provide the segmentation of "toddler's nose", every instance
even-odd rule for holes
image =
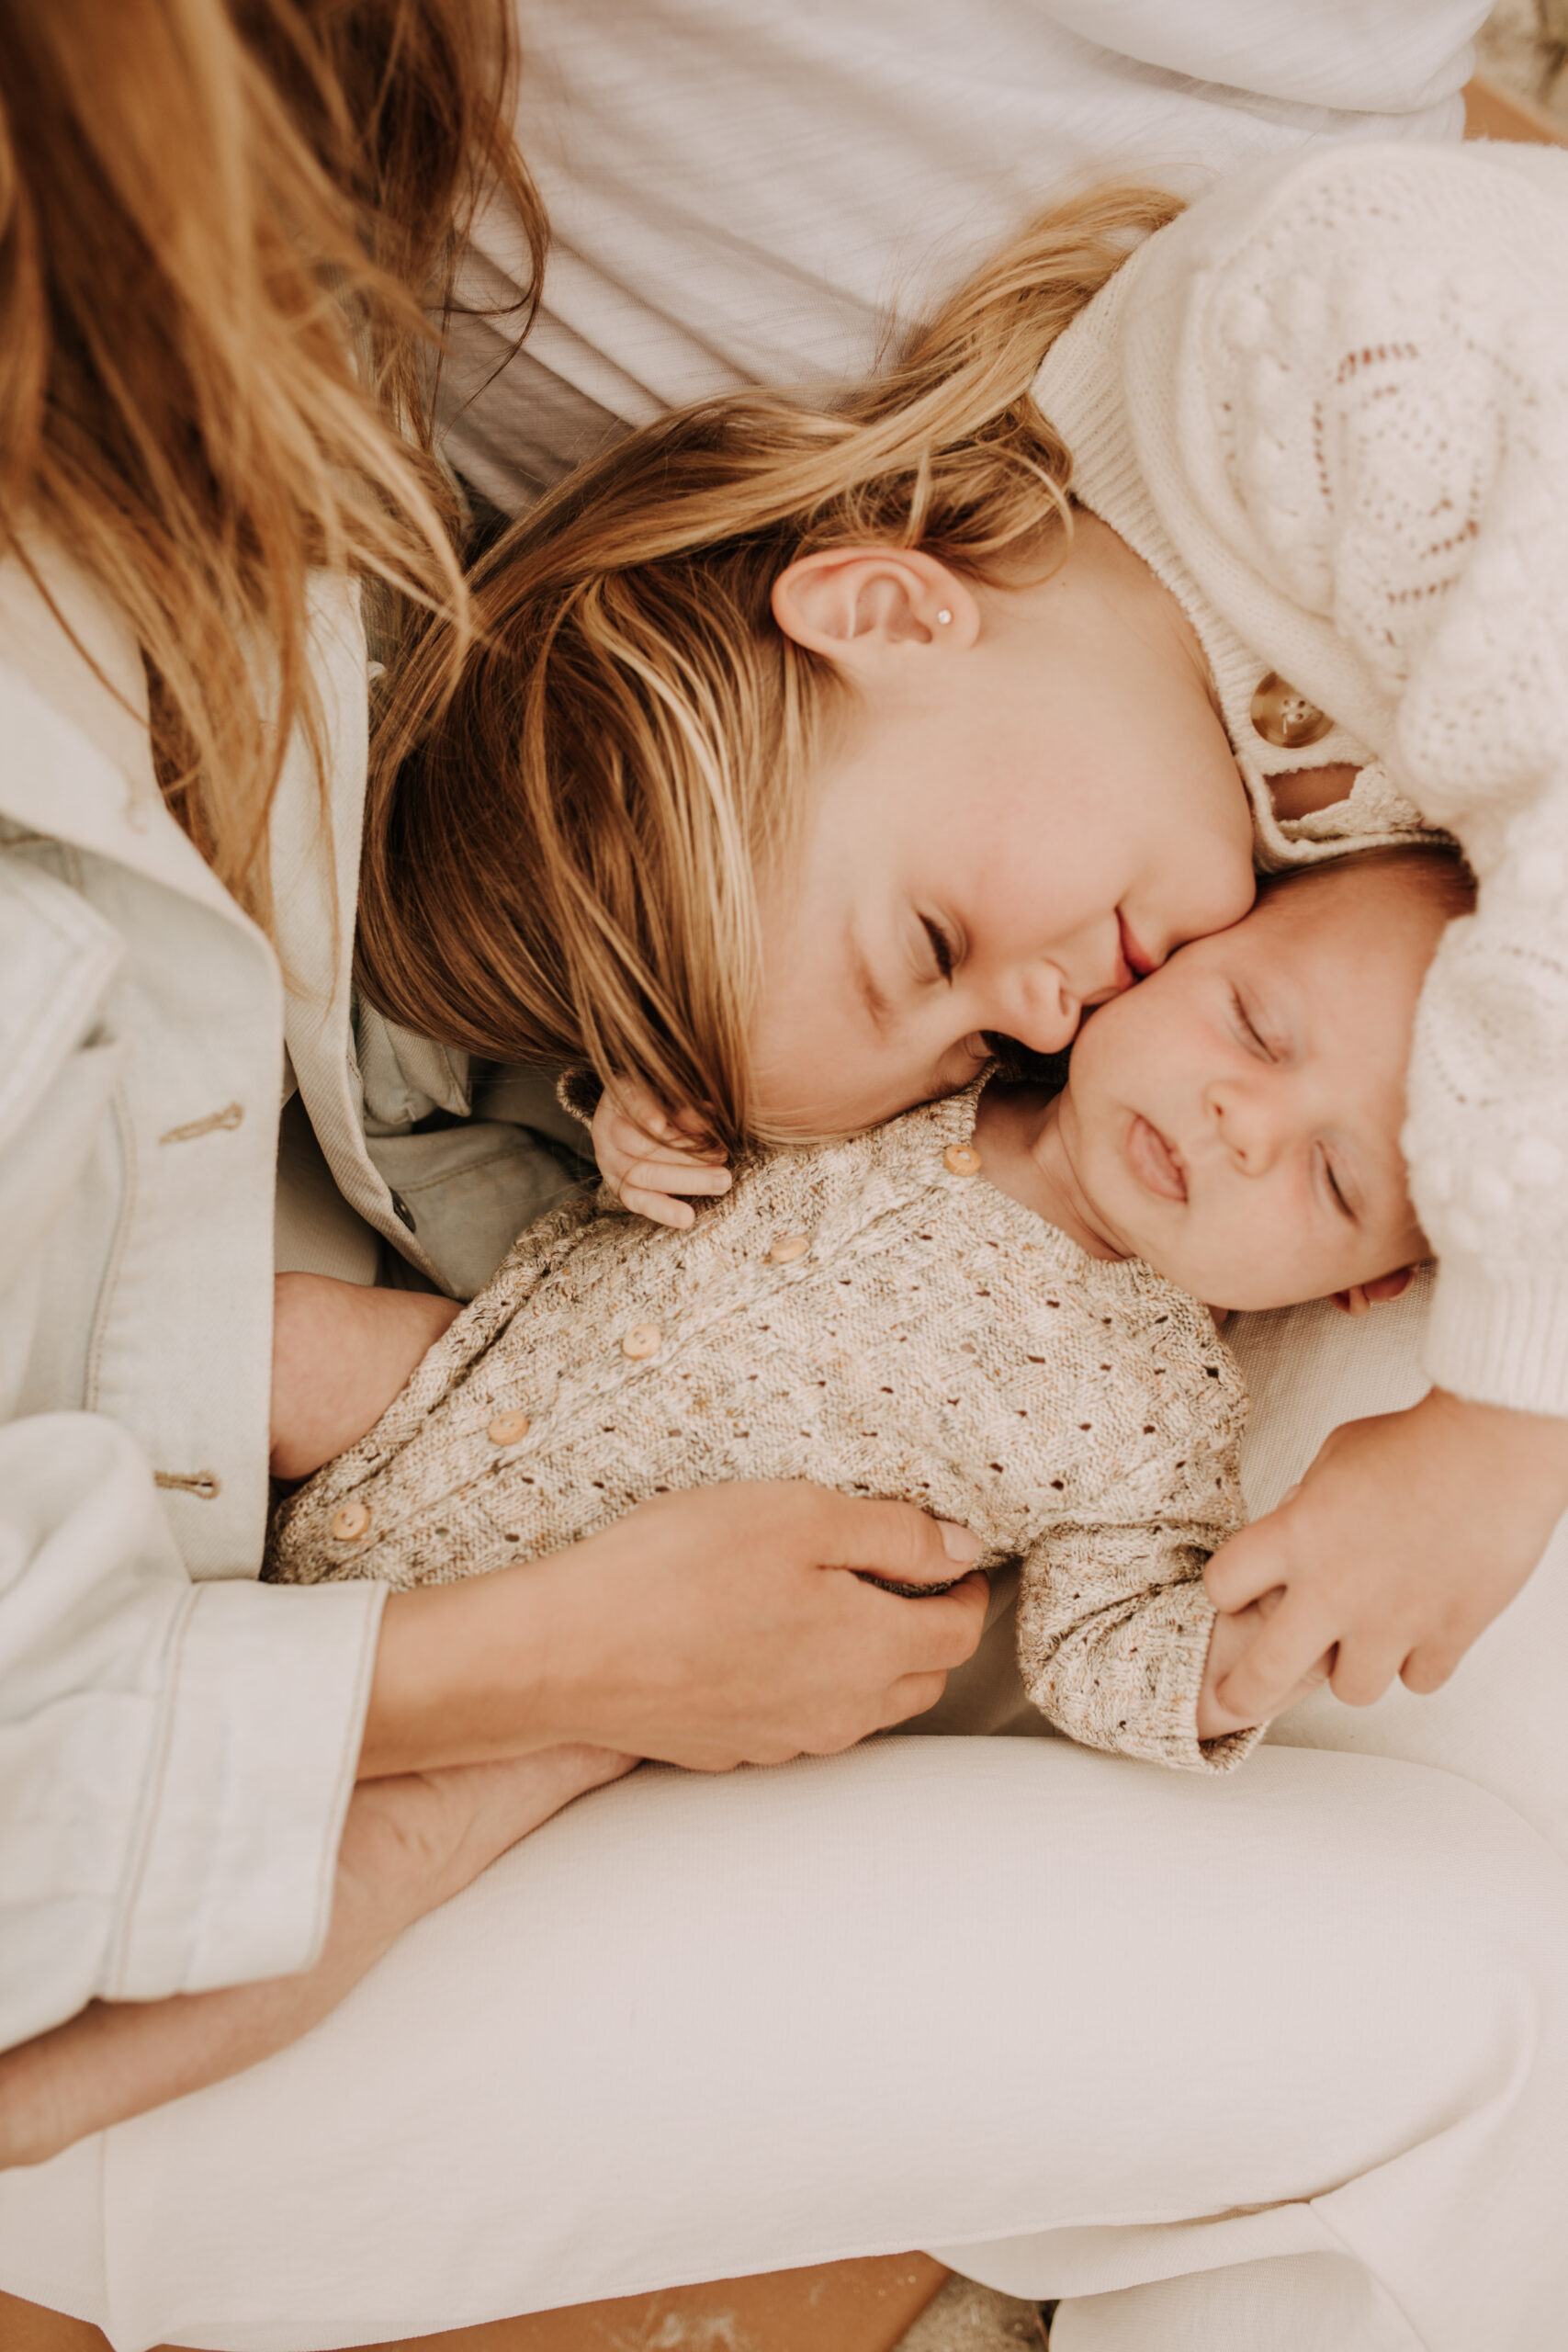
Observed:
[[[1083,1000],[1073,990],[1059,965],[1044,961],[1028,971],[1018,992],[1018,1001],[1009,1018],[995,1024],[1005,1034],[1012,1035],[1032,1051],[1044,1057],[1063,1051],[1076,1036],[1084,1007]]]

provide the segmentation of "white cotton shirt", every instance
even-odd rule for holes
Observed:
[[[257,1584],[266,1506],[275,1175],[287,1002],[277,958],[167,813],[151,774],[141,663],[81,578],[33,549],[85,660],[16,558],[0,569],[0,2047],[48,2028],[96,1996],[143,1999],[300,1969],[317,1953],[328,1923],[338,1840],[354,1776],[383,1596],[376,1587],[301,1597]],[[333,964],[333,867],[320,854],[313,781],[297,756],[279,800],[285,929],[305,918],[290,960],[289,1042],[324,1111],[345,1091],[346,982],[313,985]],[[317,596],[318,676],[329,714],[351,911],[365,741],[364,649],[355,610],[342,590]],[[360,1206],[395,1227],[385,1189],[365,1161]],[[355,1154],[337,1150],[351,1186]]]
[[[670,406],[752,383],[839,383],[870,369],[890,331],[955,283],[1031,212],[1077,181],[1135,174],[1192,196],[1240,160],[1342,136],[1459,138],[1478,0],[516,0],[523,68],[517,131],[553,224],[543,310],[523,355],[507,364],[526,261],[514,218],[496,208],[477,225],[468,292],[503,314],[455,322],[447,451],[462,472],[509,513],[625,424],[645,424]]]

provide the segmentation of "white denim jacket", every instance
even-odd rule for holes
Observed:
[[[150,770],[142,672],[134,648],[78,575],[42,555],[47,599],[15,558],[0,568],[0,2047],[70,2016],[91,1997],[152,1998],[308,1966],[325,1934],[341,1825],[353,1782],[383,1595],[373,1584],[306,1593],[256,1583],[265,1518],[275,1194],[280,1103],[295,1080],[310,1127],[292,1110],[294,1159],[315,1158],[294,1186],[292,1261],[371,1280],[382,1236],[427,1279],[460,1290],[483,1278],[513,1232],[564,1181],[557,1161],[502,1121],[471,1121],[426,1137],[400,1133],[441,1099],[454,1119],[471,1107],[466,1065],[370,1020],[361,1025],[380,1084],[378,1148],[405,1155],[415,1207],[399,1203],[369,1155],[348,979],[366,755],[366,649],[353,597],[328,583],[315,596],[317,675],[332,738],[331,855],[310,763],[298,747],[281,784],[273,830],[279,955],[239,910],[164,808]]]

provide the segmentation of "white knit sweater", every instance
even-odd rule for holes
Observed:
[[[1476,916],[1450,925],[1425,988],[1412,1060],[1406,1147],[1416,1206],[1441,1263],[1425,1360],[1434,1382],[1471,1398],[1568,1415],[1568,154],[1544,149],[1341,148],[1240,175],[1147,243],[1059,342],[1036,381],[1036,398],[1074,452],[1076,494],[1143,556],[1184,604],[1203,640],[1257,816],[1260,864],[1279,866],[1433,827],[1459,839],[1481,883]],[[1336,719],[1335,730],[1307,751],[1272,748],[1250,723],[1254,689],[1272,670]],[[1273,819],[1268,775],[1342,760],[1366,769],[1351,799],[1293,825]]]

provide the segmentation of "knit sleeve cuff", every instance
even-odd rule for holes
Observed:
[[[562,1108],[581,1124],[591,1127],[604,1091],[603,1084],[596,1071],[586,1066],[567,1069],[558,1080],[556,1090],[557,1099]]]
[[[1450,1253],[1439,1264],[1425,1348],[1425,1368],[1435,1385],[1464,1399],[1527,1411],[1568,1417],[1568,1272],[1546,1266],[1493,1269],[1477,1261]]]
[[[1173,1769],[1209,1773],[1231,1771],[1243,1761],[1263,1736],[1263,1724],[1202,1742],[1197,1736],[1197,1710],[1217,1611],[1196,1577],[1183,1577],[1145,1593],[1136,1608],[1073,1627],[1059,1640],[1049,1641],[1043,1660],[1034,1655],[1032,1597],[1026,1586],[1019,1614],[1019,1663],[1031,1699],[1061,1731],[1079,1743]]]
[[[1177,1586],[1156,1597],[1149,1612],[1150,1619],[1164,1619],[1150,1671],[1150,1702],[1145,1714],[1129,1724],[1125,1751],[1173,1769],[1215,1773],[1230,1772],[1242,1763],[1258,1743],[1267,1726],[1261,1724],[1203,1741],[1197,1736],[1197,1711],[1217,1612],[1204,1589]]]

